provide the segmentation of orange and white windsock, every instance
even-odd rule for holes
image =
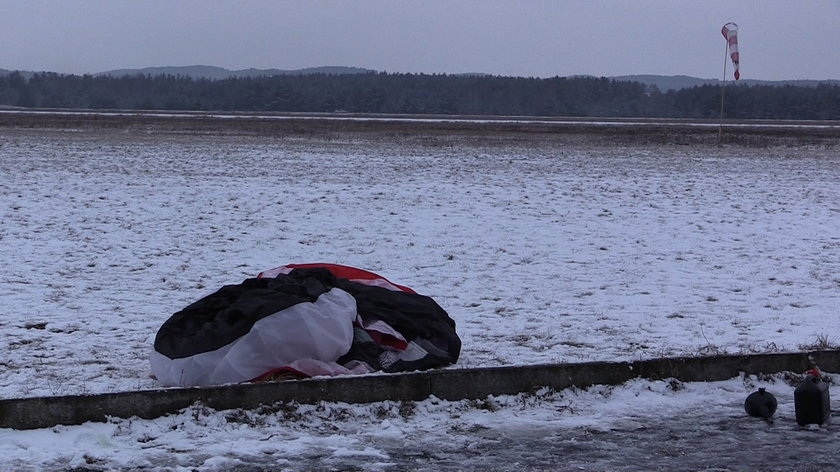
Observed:
[[[738,40],[737,35],[738,25],[732,22],[729,22],[723,26],[721,31],[728,44],[728,49],[734,68],[734,76],[735,80],[739,80],[740,76],[739,67],[739,63]]]

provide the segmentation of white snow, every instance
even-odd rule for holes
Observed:
[[[615,146],[542,138],[519,139],[351,134],[304,137],[178,135],[152,132],[24,130],[0,131],[0,325],[6,345],[0,352],[0,398],[112,392],[160,387],[150,375],[148,356],[156,330],[171,314],[216,289],[285,263],[334,262],[371,270],[434,298],[456,321],[464,345],[458,367],[651,358],[663,356],[788,351],[840,342],[840,164],[837,147]],[[366,470],[405,469],[396,454],[412,444],[448,443],[469,450],[477,435],[487,444],[518,429],[558,428],[584,434],[631,429],[645,422],[654,406],[674,416],[700,407],[718,415],[743,416],[742,399],[760,384],[780,397],[780,417],[792,417],[792,388],[779,379],[736,379],[724,382],[692,383],[672,391],[668,382],[637,381],[621,386],[492,398],[484,402],[428,400],[407,406],[399,403],[291,405],[284,411],[212,412],[197,406],[170,417],[24,431],[0,430],[0,469],[112,469],[227,470],[252,464],[303,471],[323,460],[326,468],[357,463]],[[418,456],[417,468],[434,461]]]

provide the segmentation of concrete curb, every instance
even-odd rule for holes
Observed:
[[[810,352],[723,356],[666,358],[631,362],[601,362],[438,370],[397,374],[376,374],[360,376],[311,379],[261,384],[242,384],[205,388],[183,388],[125,392],[108,394],[26,398],[0,400],[0,428],[31,429],[105,421],[110,417],[127,418],[133,417],[154,418],[175,412],[199,402],[213,409],[253,408],[280,402],[316,403],[322,401],[337,401],[351,403],[366,403],[389,400],[422,400],[433,395],[444,400],[476,399],[494,395],[515,394],[547,386],[559,390],[573,386],[584,387],[598,384],[617,385],[634,378],[655,379],[674,378],[683,381],[714,381],[730,379],[739,375],[769,374],[787,371],[805,372],[812,358],[824,371],[840,372],[840,350]]]

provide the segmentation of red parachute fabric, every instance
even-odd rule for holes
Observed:
[[[303,269],[322,268],[326,269],[338,278],[346,279],[367,285],[378,286],[392,290],[397,290],[413,294],[417,293],[409,287],[393,283],[387,279],[377,274],[358,268],[336,264],[328,263],[306,263],[302,264],[290,264],[258,273],[258,278],[273,278],[280,274],[287,274],[296,269]]]

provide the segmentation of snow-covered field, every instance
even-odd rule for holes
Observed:
[[[546,138],[344,134],[301,136],[218,136],[90,130],[0,130],[0,329],[6,344],[0,352],[0,398],[109,392],[160,387],[150,375],[148,356],[156,330],[173,312],[226,284],[236,283],[263,270],[292,262],[334,262],[368,269],[432,297],[456,320],[463,344],[459,367],[652,358],[661,356],[786,351],[840,343],[840,145],[784,147],[639,145],[619,146]],[[455,423],[482,429],[521,423],[523,417],[557,420],[574,429],[597,404],[627,406],[608,392],[558,392],[520,409],[531,397],[504,397],[499,412],[467,402],[423,402],[421,420],[392,403],[360,407],[321,405],[314,413],[295,411],[227,422],[224,415],[193,411],[156,421],[127,421],[32,432],[0,430],[0,454],[16,469],[30,462],[34,468],[185,467],[231,469],[244,449],[267,467],[312,468],[314,457],[351,457],[364,469],[397,467],[387,448],[353,436],[366,427],[402,442],[410,432],[441,426],[446,436]],[[712,401],[737,409],[754,384],[737,379],[673,392],[652,381],[621,387],[620,391],[644,392],[643,403]],[[342,407],[348,411],[339,426],[312,419],[334,417]],[[790,390],[786,384],[771,383],[769,389]],[[576,394],[589,399],[576,407]]]

